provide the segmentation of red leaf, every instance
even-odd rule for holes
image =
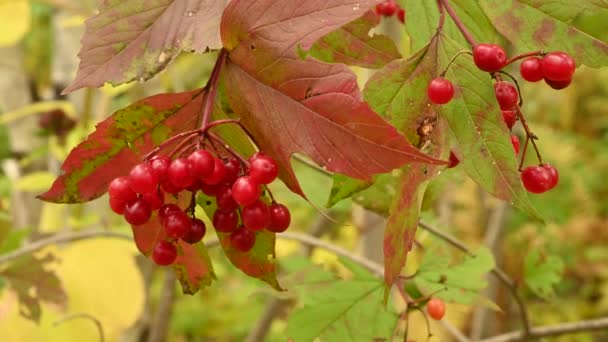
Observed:
[[[137,0],[124,0],[120,2],[106,0],[101,2],[98,14],[87,20],[80,53],[81,63],[75,80],[63,93],[70,92],[83,87],[98,87],[107,82],[119,84],[135,80],[147,80],[163,69],[174,58],[182,51],[204,52],[208,49],[219,49],[221,45],[219,33],[219,20],[227,0],[157,0],[144,2]]]
[[[91,133],[88,138],[71,151],[61,168],[62,173],[47,192],[38,197],[51,202],[66,203],[84,202],[97,198],[106,192],[107,186],[112,179],[127,174],[130,168],[140,161],[140,157],[169,137],[181,132],[194,129],[198,123],[203,100],[203,91],[199,90],[173,94],[162,94],[143,99],[117,112],[97,125],[95,132]]]

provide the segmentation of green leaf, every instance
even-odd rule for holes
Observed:
[[[489,249],[482,247],[472,256],[465,256],[461,263],[453,264],[449,263],[452,258],[448,255],[442,254],[437,250],[430,250],[425,253],[415,279],[416,284],[428,295],[432,294],[436,296],[452,302],[469,305],[477,301],[481,291],[487,286],[486,274],[495,267],[494,259]]]
[[[17,180],[14,184],[15,188],[19,190],[33,192],[38,192],[48,188],[53,182],[55,175],[47,171],[40,171],[38,172],[33,172],[24,176]]]
[[[593,37],[581,31],[567,22],[572,17],[566,16],[562,11],[558,11],[559,7],[547,6],[541,1],[525,1],[481,0],[480,5],[499,31],[503,35],[516,46],[520,52],[539,50],[549,51],[556,50],[566,51],[572,55],[578,65],[583,64],[596,68],[608,65],[608,44]],[[599,7],[596,1],[577,1],[569,3],[577,6],[581,9],[590,9],[595,10]]]
[[[534,248],[526,257],[524,263],[524,269],[525,281],[528,287],[538,296],[547,300],[554,298],[555,294],[554,290],[554,286],[561,282],[564,269],[564,263],[557,255],[550,255],[541,260],[541,256],[539,251]]]

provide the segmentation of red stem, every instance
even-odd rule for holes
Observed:
[[[147,160],[149,159],[156,154],[163,148],[180,139],[190,135],[198,134],[200,131],[200,129],[193,129],[195,130],[186,131],[178,134],[168,139],[158,146],[153,149],[145,155],[144,155],[142,159]]]
[[[249,163],[246,158],[245,158],[240,154],[223,141],[220,137],[213,133],[209,132],[207,132],[207,136],[211,139],[209,140],[214,140],[221,145],[221,147],[231,154],[236,158],[244,165],[248,168],[249,167]]]
[[[476,47],[477,43],[471,34],[449,4],[447,0],[439,0],[448,13],[451,18],[467,42],[473,47]]]
[[[216,120],[209,123],[203,128],[203,132],[207,132],[210,129],[217,126],[225,124],[235,124],[241,127],[240,119],[224,119],[220,120]]]
[[[530,57],[538,56],[542,56],[546,54],[545,53],[541,51],[533,51],[531,52],[530,52],[514,56],[507,60],[505,66],[509,65],[518,60]]]
[[[211,75],[205,87],[207,93],[204,100],[204,104],[201,123],[200,128],[205,129],[209,122],[211,115],[217,92],[217,86],[222,67],[225,62],[227,54],[226,50],[222,49],[219,54],[214,67],[212,71]]]
[[[535,140],[539,138],[533,133],[529,127],[519,106],[515,106],[517,107],[515,109],[519,119],[520,120],[530,142],[531,142],[534,149],[536,153],[539,163],[540,164],[542,164],[542,158],[539,150],[537,146]]]

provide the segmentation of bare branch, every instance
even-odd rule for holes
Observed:
[[[549,337],[553,337],[568,334],[572,334],[602,330],[608,330],[608,317],[568,323],[563,323],[555,325],[544,326],[532,328],[529,336],[533,338]],[[524,339],[524,331],[518,331],[492,337],[490,338],[481,340],[481,342],[503,342],[518,341]]]
[[[56,326],[63,324],[64,322],[80,318],[92,321],[95,325],[98,331],[99,338],[100,342],[104,342],[105,341],[105,337],[103,327],[101,323],[97,318],[90,314],[86,313],[76,313],[78,314],[73,314],[67,315],[60,319],[54,322],[53,325]]]
[[[165,278],[163,286],[155,316],[151,325],[151,331],[147,342],[161,342],[166,340],[169,328],[169,324],[171,320],[173,306],[175,299],[175,289],[176,279],[175,272],[171,269],[167,269],[165,272]]]

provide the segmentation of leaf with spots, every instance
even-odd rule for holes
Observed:
[[[569,24],[568,17],[539,1],[523,1],[481,0],[480,5],[501,34],[518,47],[520,51],[528,51],[541,50],[548,51],[559,50],[567,52],[572,55],[578,65],[583,64],[596,68],[608,65],[608,43],[595,38]],[[575,1],[576,5],[581,9],[590,9],[595,10],[598,6],[595,1]]]
[[[129,0],[102,0],[99,6],[99,13],[86,21],[86,27],[79,56],[81,61],[75,80],[63,93],[71,92],[83,87],[98,87],[107,82],[117,85],[135,80],[148,80],[160,71],[182,51],[204,52],[209,49],[221,49],[219,26],[221,14],[226,4],[227,0],[155,0],[151,1]]]

